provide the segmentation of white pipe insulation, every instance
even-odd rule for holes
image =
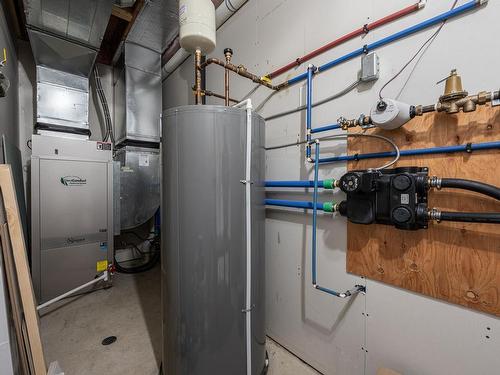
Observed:
[[[225,0],[216,10],[216,28],[218,29],[235,13],[249,0]],[[167,77],[177,69],[190,55],[190,53],[181,48],[180,48],[172,57],[162,68],[162,77],[163,79]]]

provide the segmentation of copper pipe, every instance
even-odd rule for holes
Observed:
[[[225,106],[229,106],[229,70],[225,68],[225,92],[224,90],[225,96]],[[225,58],[226,62],[228,65],[231,61],[232,56],[233,52],[230,48],[226,48],[224,51]]]
[[[202,69],[206,67],[211,64],[215,64],[220,66],[228,70],[232,71],[241,76],[251,80],[254,82],[269,88],[273,90],[279,90],[278,86],[274,86],[267,81],[262,79],[256,75],[251,73],[242,65],[237,66],[231,63],[227,63],[216,58],[208,58],[206,62],[200,65],[199,69]],[[280,87],[285,87],[286,85],[281,84]]]
[[[201,65],[201,56],[202,58],[201,50],[197,49],[195,52],[195,72],[196,77],[195,82],[195,104],[199,105],[202,104],[202,95],[201,80],[202,82],[201,74],[202,70]]]
[[[220,99],[224,99],[225,101],[226,97],[224,95],[218,94],[213,92],[209,90],[203,90],[202,93],[206,96],[212,96]],[[238,100],[229,97],[229,102],[238,103],[242,101]]]

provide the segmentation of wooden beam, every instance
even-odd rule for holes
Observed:
[[[124,20],[128,22],[131,22],[133,18],[133,13],[129,10],[127,8],[123,8],[116,6],[118,5],[113,5],[111,14],[114,16]]]
[[[6,215],[11,245],[21,300],[23,307],[24,316],[34,369],[34,375],[46,375],[47,372],[39,328],[38,314],[36,308],[36,303],[33,290],[27,255],[27,249],[21,224],[20,214],[10,165],[4,164],[0,166],[0,188]]]
[[[132,18],[124,32],[122,36],[122,40],[125,40],[129,33],[137,18],[145,3],[145,1],[143,0],[137,0],[134,6],[134,9],[132,14]]]
[[[128,16],[121,13],[117,14],[114,7],[106,29],[98,56],[97,62],[102,64],[111,65],[116,52],[120,46],[121,42],[125,40],[133,25],[136,19],[144,5],[145,1],[143,0],[137,0],[133,8],[127,8],[126,11],[131,16],[130,21],[127,20]],[[125,8],[119,8],[121,12]]]

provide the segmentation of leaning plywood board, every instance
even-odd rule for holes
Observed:
[[[16,274],[26,326],[33,366],[35,375],[45,375],[47,371],[44,358],[43,351],[39,329],[39,324],[27,256],[27,251],[22,230],[19,209],[17,202],[11,169],[9,165],[0,165],[0,186],[6,215],[14,262],[17,274]]]
[[[0,203],[0,230],[1,252],[5,269],[5,276],[9,298],[13,324],[16,337],[16,342],[18,350],[19,360],[19,366],[21,370],[21,374],[28,374],[30,366],[29,365],[27,352],[29,352],[28,339],[23,333],[23,319],[22,306],[20,299],[19,291],[13,258],[11,248],[10,238],[8,232],[8,225],[4,216],[3,199]]]
[[[429,224],[429,230],[403,231],[381,225],[364,226],[348,223],[348,238],[347,271],[419,293],[488,313],[500,316],[500,225],[441,222]],[[395,131],[385,132],[376,129],[368,131],[385,135],[395,140],[402,150],[495,141],[500,141],[500,107],[484,106],[473,113],[456,115],[432,114],[416,118],[402,128]],[[395,166],[429,166],[429,174],[444,177],[473,179],[500,186],[500,149],[485,151],[475,151],[471,153],[441,154],[422,156],[403,157]],[[446,211],[500,212],[500,203],[491,198],[459,190],[438,190],[432,189],[429,196],[429,207],[438,207]],[[390,150],[381,142],[357,138],[349,141],[348,150],[349,154]],[[349,169],[364,169],[378,165],[385,160],[373,159],[349,163]]]

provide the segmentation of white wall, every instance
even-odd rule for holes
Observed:
[[[0,51],[2,56],[0,60],[3,59],[3,48],[7,49],[7,65],[1,69],[10,81],[10,87],[6,97],[0,99],[0,135],[4,134],[9,142],[13,144],[18,144],[18,84],[17,61],[17,57],[16,46],[8,27],[3,9],[0,5]]]
[[[7,48],[7,65],[1,69],[5,75],[9,78],[11,85],[6,97],[0,99],[0,135],[4,134],[10,143],[17,144],[19,139],[18,132],[18,87],[17,58],[16,47],[12,36],[8,28],[3,9],[0,5],[0,51]],[[10,321],[7,295],[3,269],[3,259],[0,251],[0,374],[13,374],[13,360],[12,353],[15,350],[10,339],[12,331]],[[3,163],[3,155],[0,159]]]
[[[321,217],[318,224],[319,254],[318,268],[320,284],[343,290],[357,283],[366,283],[368,293],[349,301],[342,301],[312,289],[310,282],[310,217],[300,212],[268,209],[266,226],[267,334],[325,374],[374,374],[379,367],[386,366],[407,374],[494,374],[500,367],[499,345],[500,325],[499,319],[369,280],[363,280],[345,272],[346,242],[346,225],[342,218]],[[218,31],[218,49],[211,55],[221,57],[224,47],[234,48],[234,64],[244,63],[249,70],[262,75],[364,24],[414,3],[410,0],[319,0],[308,2],[297,0],[251,0]],[[400,99],[409,103],[432,104],[444,89],[435,83],[446,76],[453,67],[458,69],[469,92],[498,89],[500,85],[496,61],[500,58],[500,50],[495,43],[500,2],[491,0],[486,6],[449,21],[415,68],[411,67],[384,92],[388,96],[396,96],[402,88]],[[433,32],[432,28],[380,49],[381,77],[374,85],[363,85],[344,97],[314,110],[313,117],[314,126],[332,123],[341,115],[349,117],[367,113],[377,98],[378,90],[404,63]],[[369,43],[449,9],[454,1],[429,0],[425,9],[371,32],[363,38],[357,38],[315,59],[311,62],[319,65]],[[283,150],[268,151],[266,158],[266,179],[307,179],[312,177],[312,168],[304,162],[304,147],[294,147]],[[164,108],[193,103],[191,91],[193,80],[192,61],[188,60],[164,82]],[[318,76],[315,80],[314,97],[320,99],[338,91],[355,80],[361,60],[355,59]],[[298,114],[267,122],[266,144],[271,145],[292,142],[304,137],[304,114]],[[265,116],[303,104],[303,85],[297,85],[273,96],[261,112]],[[253,83],[231,75],[231,97],[241,98],[254,87]],[[223,93],[223,72],[217,67],[209,67],[206,88]],[[321,167],[320,177],[340,177],[345,171],[345,165],[338,164]],[[345,152],[345,144],[340,142],[325,149],[325,153],[338,154]],[[252,97],[257,105],[271,92],[261,87]],[[275,81],[304,72],[306,67],[302,66]],[[304,199],[303,193],[271,196]],[[220,103],[209,98],[208,102]]]

